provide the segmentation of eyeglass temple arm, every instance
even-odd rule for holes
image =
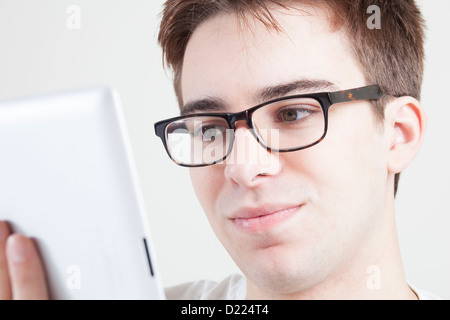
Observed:
[[[367,86],[359,88],[341,91],[333,92],[329,93],[329,97],[332,104],[339,103],[355,101],[362,100],[377,100],[383,97],[385,95],[377,85],[373,85],[371,86]]]

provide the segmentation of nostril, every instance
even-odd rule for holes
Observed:
[[[261,174],[257,174],[254,178],[253,176],[252,182],[253,182],[259,178],[261,177],[270,176],[270,174],[268,173],[259,173]]]

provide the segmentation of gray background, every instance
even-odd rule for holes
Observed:
[[[212,232],[192,189],[187,170],[170,163],[160,142],[153,134],[153,123],[161,119],[177,115],[177,107],[171,84],[171,75],[162,69],[160,48],[155,43],[162,1],[134,0],[129,1],[117,0],[0,0],[0,99],[12,98],[101,84],[107,84],[117,89],[121,96],[150,220],[164,285],[168,286],[182,282],[203,279],[219,280],[238,270]],[[450,49],[448,42],[449,25],[446,18],[450,12],[450,0],[420,0],[420,4],[428,24],[426,50],[427,54],[423,101],[429,120],[428,129],[422,151],[402,176],[396,205],[400,243],[408,281],[417,287],[436,293],[446,299],[450,299],[450,252],[448,248],[450,241],[450,210],[448,202],[450,195],[450,159],[448,122],[450,118],[450,106],[447,98]],[[81,11],[80,29],[72,30],[66,26],[70,15],[67,10],[70,5],[77,5]]]

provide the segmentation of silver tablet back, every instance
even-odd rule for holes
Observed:
[[[15,232],[21,232],[34,239],[43,258],[52,299],[164,299],[164,294],[161,285],[147,220],[120,103],[117,94],[107,86],[85,89],[0,102],[0,220],[8,220]]]

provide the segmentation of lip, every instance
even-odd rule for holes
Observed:
[[[289,204],[287,205],[267,205],[256,208],[243,208],[233,213],[230,219],[237,228],[243,231],[250,232],[263,231],[271,228],[284,222],[292,217],[304,204]]]

